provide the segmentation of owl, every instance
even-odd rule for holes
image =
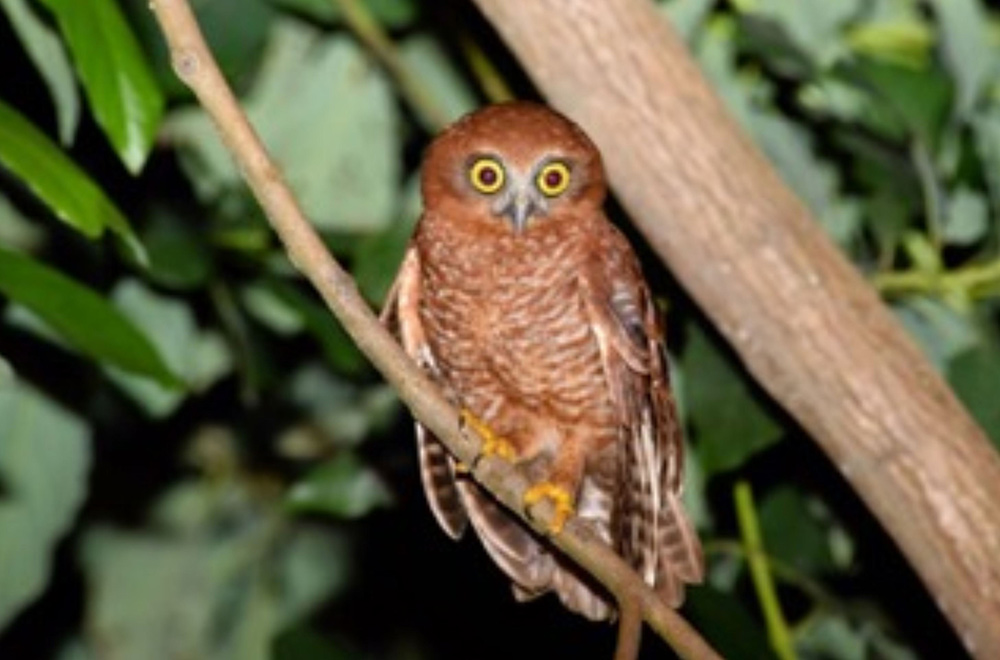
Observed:
[[[467,115],[442,132],[425,152],[420,180],[424,209],[381,317],[396,334],[406,351],[437,383],[484,439],[483,450],[521,465],[532,484],[525,496],[526,507],[548,498],[554,507],[553,533],[571,515],[614,550],[673,607],[682,603],[685,583],[699,583],[704,572],[700,543],[680,504],[683,441],[669,385],[662,326],[637,259],[626,239],[606,218],[602,209],[607,190],[600,152],[582,130],[568,119],[539,103],[513,102],[493,105]],[[480,487],[435,437],[417,423],[417,443],[423,487],[435,518],[446,533],[457,540],[470,524],[490,556],[512,582],[515,596],[522,601],[553,591],[568,608],[593,620],[612,619],[615,607],[601,587]]]

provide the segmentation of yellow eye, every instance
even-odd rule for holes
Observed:
[[[492,158],[480,158],[473,163],[469,171],[470,182],[476,190],[485,194],[493,194],[500,190],[503,186],[505,182],[505,173],[501,164],[496,160]]]
[[[559,195],[567,189],[570,179],[570,175],[569,168],[563,162],[552,162],[544,167],[539,173],[536,179],[536,184],[539,190],[547,197],[554,197]]]

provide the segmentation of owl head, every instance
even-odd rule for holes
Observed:
[[[607,193],[600,152],[582,130],[570,120],[541,104],[516,101],[488,106],[463,117],[437,137],[425,154],[422,171],[422,192],[426,211],[436,211],[518,234],[547,222],[579,216],[579,211],[601,206]]]

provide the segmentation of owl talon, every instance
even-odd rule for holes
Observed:
[[[464,409],[461,412],[461,421],[462,425],[471,429],[479,436],[482,441],[479,455],[476,459],[476,463],[483,458],[490,456],[494,456],[513,463],[517,456],[516,449],[509,441],[496,435],[488,425],[477,417],[470,410]]]
[[[523,497],[524,508],[529,509],[544,499],[549,499],[552,503],[555,512],[548,526],[548,532],[553,535],[561,532],[566,522],[575,512],[572,495],[563,487],[546,481],[534,485],[526,491]]]

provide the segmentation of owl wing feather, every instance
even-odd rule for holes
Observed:
[[[412,244],[407,251],[395,281],[390,289],[380,318],[383,324],[398,337],[405,351],[423,370],[439,381],[437,366],[424,332],[419,313],[420,289],[420,265],[418,252]],[[456,468],[454,459],[440,441],[417,421],[416,432],[419,464],[422,484],[432,512],[443,530],[453,539],[459,539],[467,526],[468,518],[462,499],[456,487]]]
[[[613,520],[617,550],[670,605],[677,607],[684,599],[684,583],[699,583],[703,575],[702,553],[697,535],[684,513],[680,499],[683,450],[681,431],[670,391],[662,327],[649,291],[633,258],[623,265],[605,253],[581,272],[581,287],[592,330],[598,343],[608,389],[617,412],[624,441],[620,455],[618,489]]]

